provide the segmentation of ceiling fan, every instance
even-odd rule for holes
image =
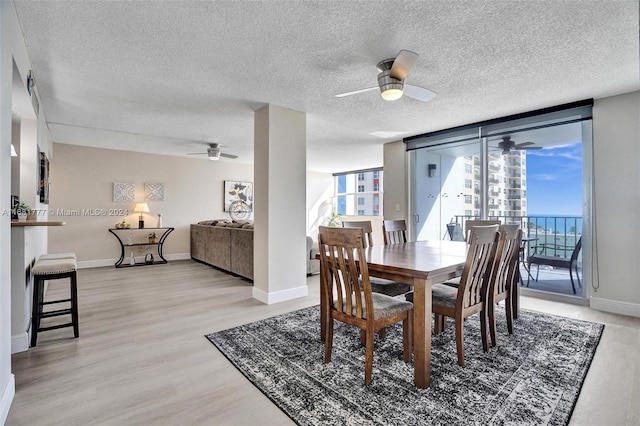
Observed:
[[[209,148],[207,148],[207,152],[195,153],[188,153],[185,155],[207,155],[210,160],[215,161],[222,157],[233,159],[239,158],[238,156],[230,154],[222,153],[220,148],[220,144],[216,143],[209,143]]]
[[[335,95],[335,97],[344,97],[379,89],[383,99],[390,101],[399,99],[404,95],[420,101],[427,102],[435,97],[436,93],[425,88],[406,84],[405,80],[409,72],[417,60],[418,56],[416,53],[405,50],[401,50],[396,58],[386,59],[377,64],[378,73],[378,86],[352,91]]]
[[[498,148],[502,150],[502,154],[506,154],[513,150],[537,150],[542,149],[542,147],[534,146],[533,142],[525,142],[516,144],[513,140],[512,142],[510,135],[502,137],[502,141],[498,143]]]

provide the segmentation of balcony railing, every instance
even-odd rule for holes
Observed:
[[[544,215],[542,216],[489,216],[488,219],[495,220],[499,220],[504,224],[518,224],[523,230],[523,236],[533,238],[529,244],[529,248],[539,254],[560,257],[570,257],[574,247],[582,234],[583,221],[581,216],[558,216]],[[455,222],[460,223],[463,228],[466,220],[471,219],[478,219],[478,216],[455,215]]]

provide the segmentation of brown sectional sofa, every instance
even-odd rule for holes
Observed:
[[[210,220],[191,225],[190,233],[191,243],[191,258],[249,279],[253,280],[254,276],[253,265],[253,239],[254,235],[252,222],[229,222],[222,220]],[[307,274],[318,274],[320,269],[319,260],[315,258],[318,251],[317,243],[314,243],[311,237],[307,237]]]
[[[249,279],[253,281],[253,223],[230,223],[223,221],[213,220],[191,224],[190,234],[191,242],[191,258],[230,272]]]

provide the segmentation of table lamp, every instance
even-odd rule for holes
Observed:
[[[143,213],[149,213],[150,211],[148,206],[147,203],[136,203],[134,210],[134,213],[140,213],[139,220],[139,227],[140,229],[144,228],[144,218]]]

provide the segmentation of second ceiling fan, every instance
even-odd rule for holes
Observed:
[[[207,155],[209,160],[215,161],[222,157],[233,159],[239,158],[236,155],[223,153],[220,148],[220,144],[216,143],[209,143],[208,145],[207,152],[189,153],[185,155]]]
[[[409,72],[416,62],[418,57],[416,53],[405,50],[401,50],[396,58],[386,59],[377,63],[378,75],[378,86],[352,91],[335,95],[335,97],[344,97],[379,89],[383,99],[390,101],[399,99],[404,95],[420,101],[427,102],[435,97],[436,93],[423,87],[415,86],[404,83]]]
[[[532,142],[528,142],[516,143],[512,140],[510,136],[502,136],[502,141],[498,143],[498,148],[502,150],[502,154],[506,154],[513,150],[537,150],[542,149],[542,147],[536,146],[531,146],[535,144]]]

